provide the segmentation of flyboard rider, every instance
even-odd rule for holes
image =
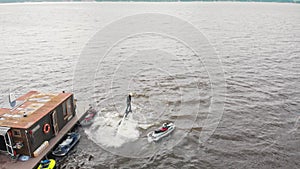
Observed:
[[[132,113],[131,104],[131,98],[133,94],[131,93],[129,93],[127,99],[126,104],[127,102],[127,106],[125,112],[125,117],[126,119],[128,115],[131,111]]]

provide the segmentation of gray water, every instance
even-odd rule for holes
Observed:
[[[6,97],[10,90],[19,95],[34,90],[49,92],[72,91],[81,99],[87,93],[91,92],[93,100],[101,113],[114,112],[122,112],[125,105],[126,93],[132,91],[136,94],[133,101],[140,111],[135,118],[141,123],[169,121],[175,121],[178,127],[172,135],[156,145],[146,145],[143,141],[148,130],[141,130],[141,142],[128,143],[119,148],[106,147],[90,139],[89,135],[81,128],[82,139],[72,154],[60,161],[60,168],[299,168],[300,148],[299,116],[300,92],[299,84],[300,80],[300,6],[295,4],[259,3],[239,3],[226,2],[222,3],[58,3],[0,4],[0,54],[1,98]],[[78,63],[83,57],[86,44],[101,30],[112,22],[125,16],[148,12],[166,14],[188,21],[202,32],[220,58],[224,72],[226,90],[224,108],[213,134],[205,142],[201,142],[204,122],[208,117],[213,98],[211,92],[210,75],[202,61],[196,68],[191,64],[199,61],[193,52],[176,40],[158,34],[143,34],[128,38],[116,45],[100,63],[92,82],[84,83],[86,79],[78,79],[83,85],[73,86],[76,71],[89,68]],[[93,83],[93,91],[87,91],[85,84]],[[189,70],[182,66],[182,60],[188,61]],[[151,146],[144,149],[140,149],[142,146]],[[117,59],[128,58],[122,62]],[[141,54],[137,49],[144,49]],[[156,123],[150,130],[158,126]],[[131,50],[136,50],[133,56]],[[172,146],[166,146],[170,141]],[[171,50],[176,54],[170,55]],[[152,50],[156,48],[165,50]],[[97,129],[93,131],[97,135]],[[133,155],[128,157],[131,151]]]

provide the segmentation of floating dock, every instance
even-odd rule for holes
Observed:
[[[59,94],[54,97],[47,100],[45,96],[50,96],[43,94],[42,98],[44,102],[44,105],[42,105],[35,110],[28,106],[36,105],[36,102],[31,102],[32,98],[40,98],[35,96],[41,96],[39,92],[32,91],[23,96],[19,98],[18,102],[22,101],[21,104],[26,105],[22,108],[25,110],[32,110],[31,115],[24,115],[24,117],[17,117],[21,119],[19,123],[24,122],[24,119],[28,119],[32,116],[36,116],[37,113],[42,114],[41,120],[36,120],[33,124],[27,123],[31,126],[26,128],[24,134],[21,128],[19,133],[14,131],[19,131],[19,128],[14,128],[8,125],[7,121],[10,122],[15,119],[0,112],[0,117],[8,117],[3,120],[1,127],[5,128],[11,127],[7,134],[3,134],[2,130],[2,143],[4,139],[5,141],[7,150],[11,149],[13,151],[7,151],[8,153],[0,152],[0,169],[32,169],[37,167],[42,159],[49,154],[52,150],[60,141],[76,124],[82,117],[89,107],[88,104],[80,103],[77,102],[75,111],[75,104],[73,100],[73,95],[66,93]],[[9,155],[16,154],[16,152],[22,152],[21,149],[25,149],[30,154],[31,158],[27,161],[21,161],[15,157],[14,159]],[[60,108],[59,106],[66,109],[66,112],[61,112],[64,118],[67,122],[62,125],[58,124],[57,125],[54,123],[62,123],[59,120]],[[23,114],[21,105],[20,107],[15,109],[11,109],[9,112],[14,115],[21,112]],[[68,101],[74,105],[74,113],[68,114]],[[35,143],[39,143],[38,147],[33,150],[29,151],[30,147],[34,147],[34,145],[28,145],[27,148],[25,144],[33,144]],[[21,139],[23,145],[21,148],[17,149],[17,144]],[[11,147],[7,144],[5,139],[10,137]],[[45,134],[44,138],[40,138],[39,132]],[[47,143],[44,147],[40,142]],[[22,139],[26,138],[28,142],[22,140]],[[74,116],[70,118],[66,115]],[[32,137],[33,141],[28,141]],[[22,137],[17,138],[18,134]],[[50,129],[46,128],[50,125]],[[2,144],[2,148],[6,148]],[[66,104],[65,106],[62,104]],[[3,112],[7,112],[6,110]],[[46,120],[50,120],[49,122]],[[23,134],[25,137],[23,138]],[[30,102],[31,104],[27,103]]]
[[[24,162],[20,161],[17,159],[13,159],[11,158],[6,154],[1,153],[0,156],[0,163],[1,169],[22,169],[20,168],[28,169],[35,168],[39,163],[53,148],[62,138],[65,134],[67,134],[69,130],[71,130],[76,123],[77,123],[79,118],[75,117],[59,132],[61,133],[49,141],[49,146],[46,147],[38,156],[34,158],[30,158],[28,161]]]

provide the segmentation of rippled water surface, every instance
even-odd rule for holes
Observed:
[[[71,154],[60,162],[60,168],[210,168],[300,168],[300,142],[299,122],[300,114],[300,6],[296,4],[256,3],[229,3],[50,3],[0,4],[0,74],[2,78],[0,82],[1,98],[5,97],[11,89],[20,95],[30,90],[49,91],[74,91],[76,96],[83,96],[90,89],[85,86],[92,83],[91,97],[100,112],[96,122],[88,129],[79,128],[82,138],[79,144]],[[98,64],[97,69],[92,81],[85,81],[85,78],[79,79],[82,85],[73,86],[75,70],[86,70],[90,66],[78,64],[84,53],[85,45],[103,28],[119,18],[141,13],[158,13],[170,15],[187,21],[199,29],[207,39],[222,63],[221,67],[224,72],[226,94],[222,93],[225,99],[220,121],[214,121],[217,126],[210,138],[202,142],[201,138],[205,121],[213,110],[210,109],[214,99],[212,92],[211,75],[203,61],[183,43],[166,35],[153,33],[137,34],[119,41]],[[103,121],[108,123],[114,113],[123,113],[125,106],[125,100],[127,92],[134,92],[133,103],[133,120],[148,127],[138,127],[138,139],[129,141],[114,147],[102,142],[102,138],[106,137],[103,128]],[[159,143],[147,144],[146,133],[160,125],[163,121],[174,121],[177,127],[174,133]],[[181,31],[188,36],[192,32]],[[97,45],[108,45],[101,42]],[[124,28],[120,26],[119,32]]]

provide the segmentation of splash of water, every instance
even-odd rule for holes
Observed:
[[[119,125],[119,123],[122,118],[118,113],[113,113],[109,112],[100,116],[96,117],[94,124],[88,129],[85,130],[91,140],[92,140],[96,143],[102,146],[109,147],[116,147],[114,148],[120,147],[125,143],[134,141],[138,139],[140,135],[140,133],[138,129],[138,121],[134,120],[131,114]]]

